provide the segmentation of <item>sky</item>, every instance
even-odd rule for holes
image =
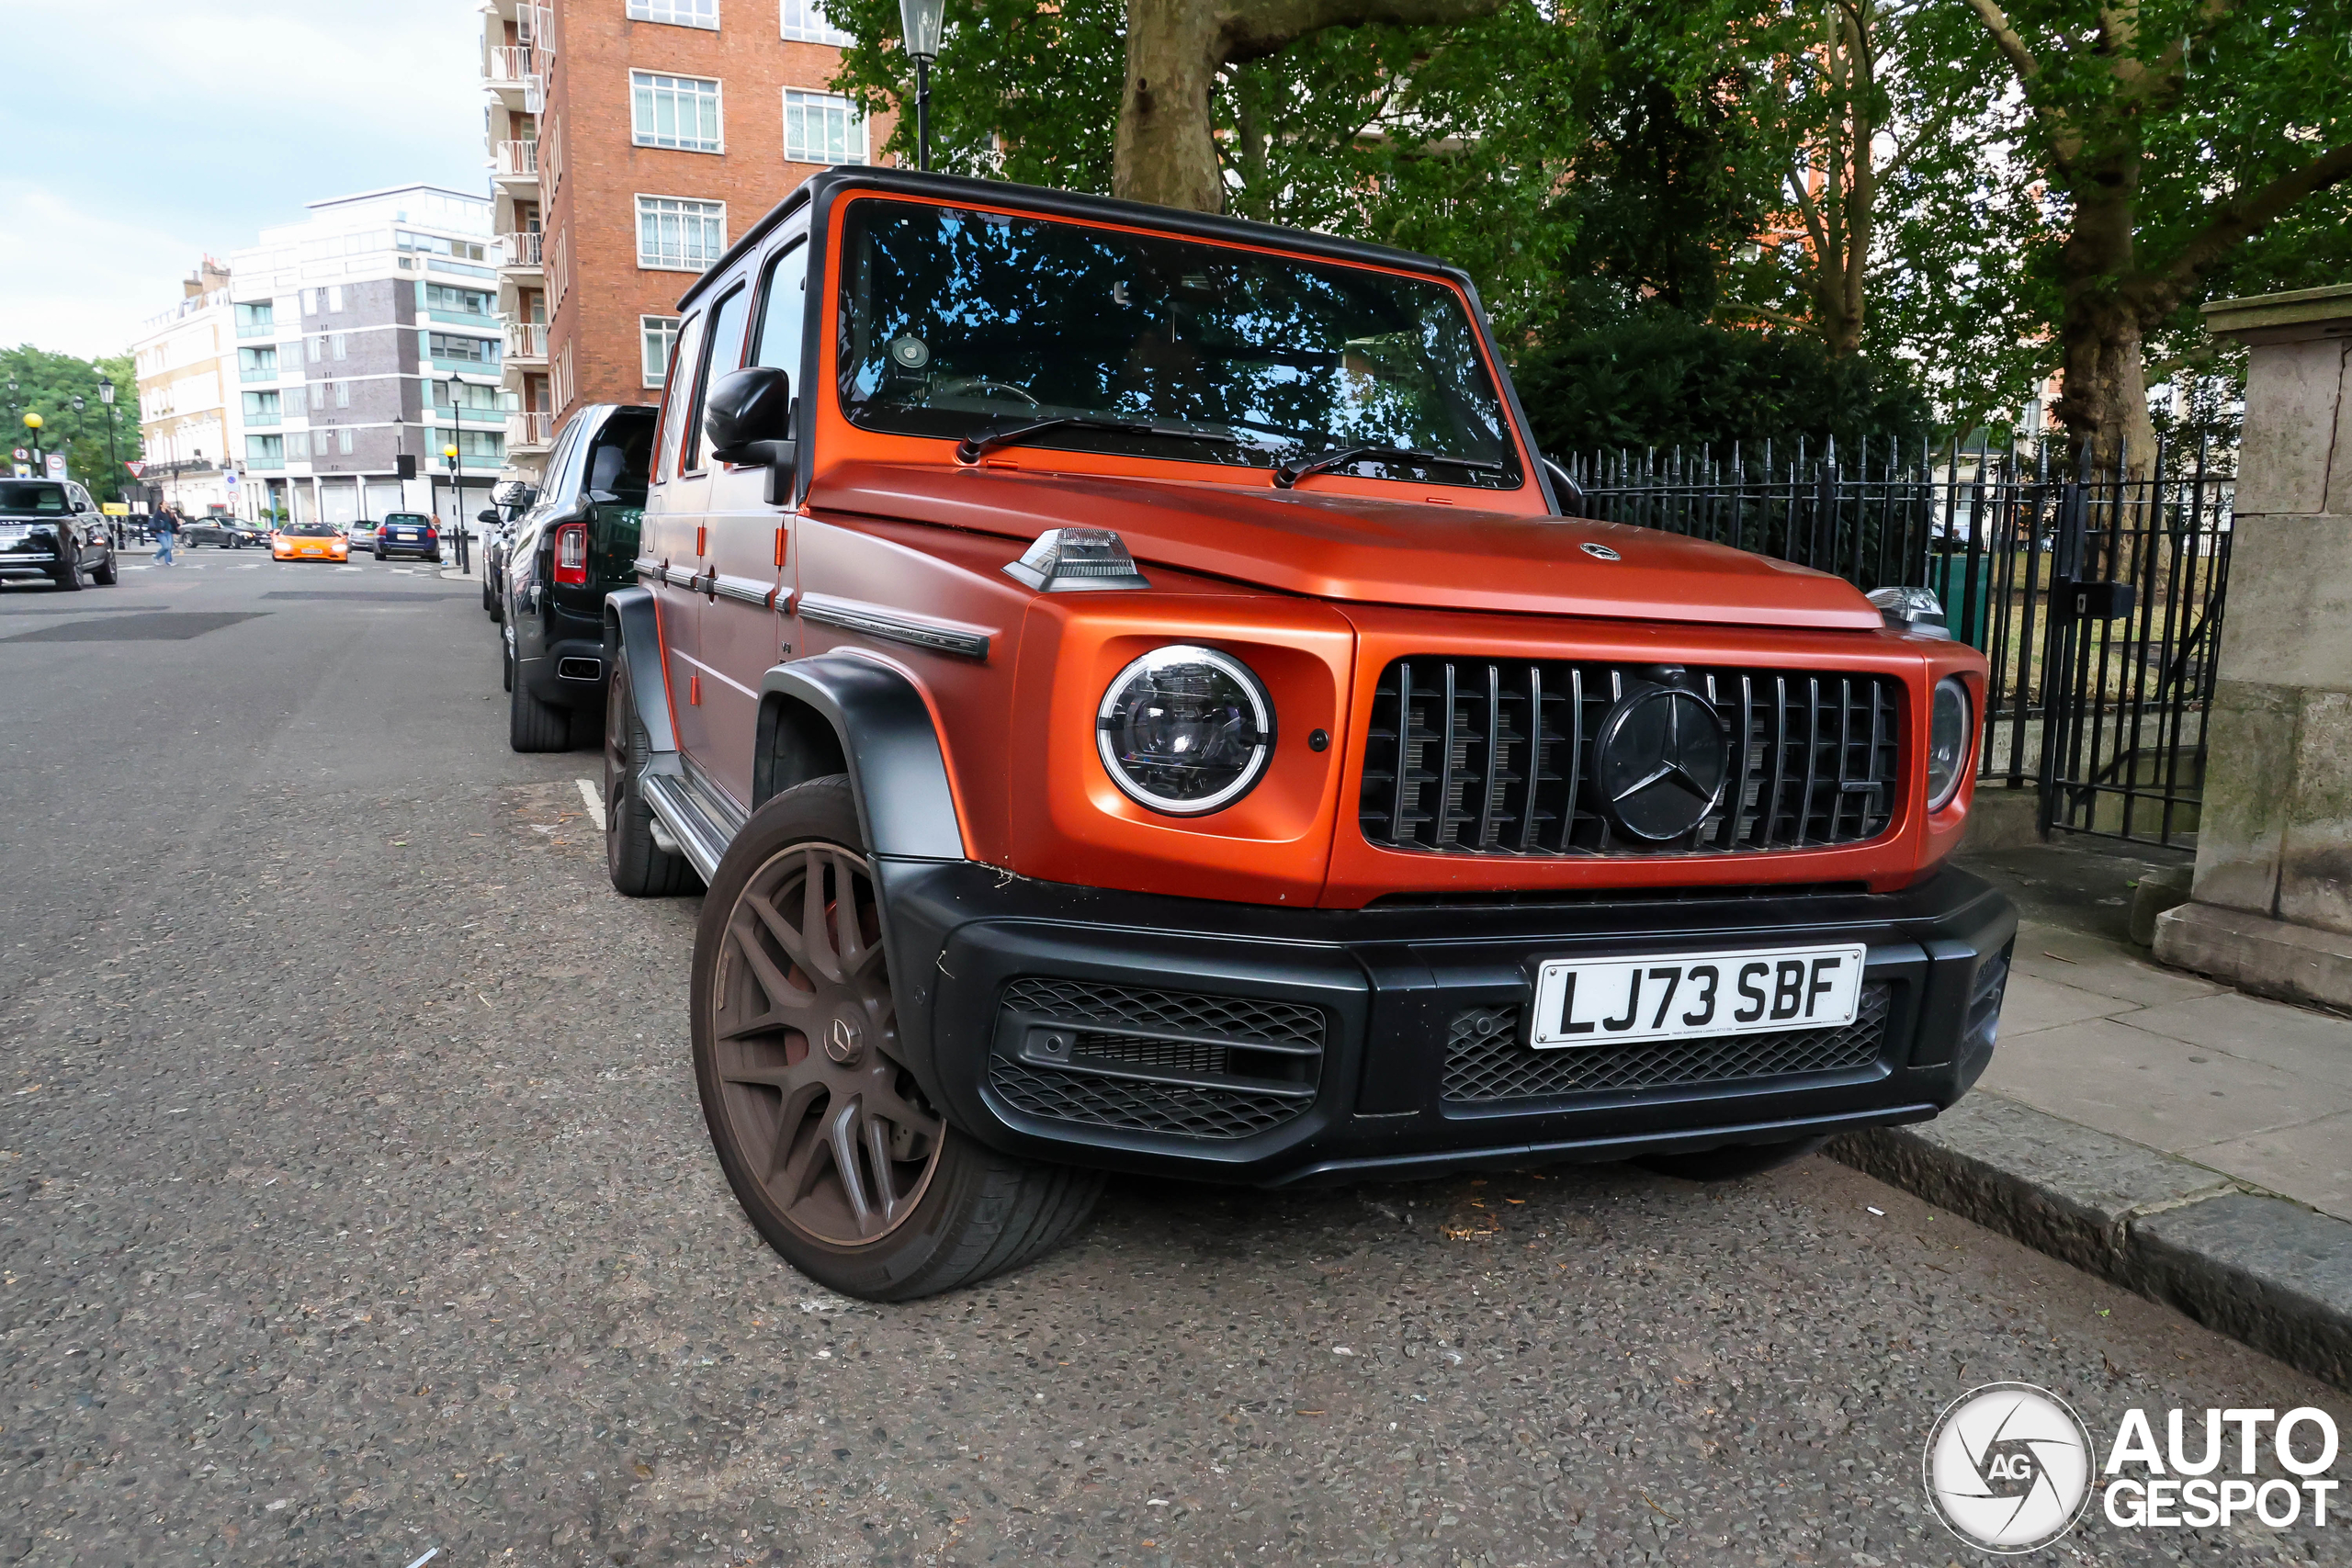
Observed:
[[[262,227],[301,220],[307,202],[383,186],[427,182],[488,195],[479,0],[0,0],[0,32],[11,65],[0,103],[0,347],[24,344],[86,357],[125,351],[143,320],[172,306],[199,259],[254,244]]]

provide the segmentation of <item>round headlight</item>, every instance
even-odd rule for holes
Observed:
[[[1934,692],[1928,756],[1928,803],[1930,810],[1941,809],[1954,798],[1965,773],[1972,739],[1972,705],[1964,683],[1956,676],[1940,681]]]
[[[1199,815],[1227,807],[1252,788],[1266,770],[1274,739],[1273,709],[1261,683],[1241,661],[1212,649],[1179,645],[1158,649],[1129,664],[1108,686],[1097,713],[1098,750],[1109,775],[1125,795],[1152,810],[1175,815]]]

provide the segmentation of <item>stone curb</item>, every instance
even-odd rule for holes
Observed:
[[[2337,1387],[2352,1391],[2352,1224],[2258,1191],[2203,1167],[1982,1092],[1931,1122],[1846,1134],[1827,1145],[1831,1157],[2165,1305]]]

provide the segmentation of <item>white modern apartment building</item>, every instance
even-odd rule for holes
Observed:
[[[235,398],[230,415],[246,507],[306,521],[348,524],[399,509],[429,510],[448,520],[480,510],[504,458],[503,333],[496,315],[498,286],[489,201],[481,196],[422,184],[311,202],[305,221],[263,231],[258,245],[232,254],[225,294],[234,352],[224,361],[224,391]]]

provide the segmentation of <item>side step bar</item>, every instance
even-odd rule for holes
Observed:
[[[641,780],[646,798],[662,835],[671,840],[706,883],[710,881],[724,852],[746,819],[744,814],[722,795],[702,784],[682,764],[675,752],[655,755]]]

